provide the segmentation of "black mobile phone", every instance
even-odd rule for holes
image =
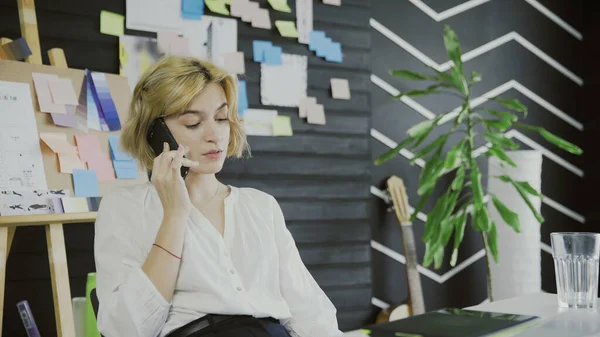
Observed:
[[[157,118],[152,124],[147,136],[147,140],[154,152],[158,156],[163,152],[164,146],[163,147],[164,142],[168,142],[170,150],[177,150],[179,146],[177,142],[174,137],[170,131],[163,118]],[[189,167],[183,166],[181,168],[181,176],[185,179],[189,171]]]

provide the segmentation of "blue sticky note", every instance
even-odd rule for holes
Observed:
[[[137,166],[135,161],[131,160],[114,160],[113,163],[113,168],[114,166],[115,170],[120,169],[132,169],[137,170]]]
[[[118,179],[137,179],[138,177],[138,170],[134,169],[115,169],[115,172]]]
[[[76,197],[96,197],[100,196],[99,187],[97,178],[95,170],[73,169],[72,173],[74,188],[74,192]]]
[[[132,160],[132,157],[127,154],[120,149],[119,140],[119,136],[117,135],[109,135],[108,139],[109,141],[110,150],[112,159],[117,161],[122,160]]]
[[[314,30],[310,32],[309,37],[309,50],[312,51],[316,51],[318,46],[319,46],[320,42],[326,38],[325,32],[321,31],[316,31]]]
[[[341,43],[337,42],[332,42],[334,43],[331,43],[328,49],[327,54],[325,57],[327,61],[331,62],[335,62],[339,63],[343,62],[343,56],[342,52]]]
[[[201,19],[201,18],[204,13],[204,0],[182,0],[182,17],[185,19],[197,20]]]
[[[265,52],[266,49],[270,49],[272,46],[272,42],[266,41],[254,40],[253,43],[253,58],[255,62],[264,62]]]
[[[244,115],[244,111],[249,108],[249,105],[247,95],[247,85],[245,80],[239,80],[238,89],[238,112],[239,116],[243,116]]]
[[[271,47],[270,49],[266,50],[265,51],[265,56],[264,63],[270,65],[280,65],[282,64],[282,60],[281,56],[282,52],[282,48],[280,47]]]
[[[332,41],[330,38],[325,38],[319,42],[317,46],[316,55],[319,57],[325,57],[328,53],[328,51],[330,48]]]

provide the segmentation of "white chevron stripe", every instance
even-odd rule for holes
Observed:
[[[543,242],[541,242],[541,249],[547,253],[551,255],[553,254],[551,246]]]
[[[547,17],[562,28],[575,37],[579,40],[584,39],[581,33],[559,17],[536,0],[524,0],[528,3]]]
[[[550,159],[578,176],[583,177],[584,173],[581,169],[548,150],[523,134],[517,130],[513,129],[504,134],[508,137],[513,137],[520,140],[528,146],[535,149],[539,150]],[[474,99],[473,98],[474,106],[484,103],[488,98],[498,94],[503,90],[508,90],[509,84],[505,84],[481,96]],[[403,101],[410,102],[410,107],[418,107],[415,110],[428,119],[433,119],[435,114],[410,98],[406,97]],[[380,78],[373,74],[371,74],[371,81],[387,92],[397,90]],[[448,116],[439,121],[443,123],[454,117],[460,109],[460,107],[456,107]],[[485,152],[485,148],[477,152]],[[386,84],[382,87],[380,85],[384,83]]]
[[[517,42],[561,73],[579,85],[583,85],[583,80],[526,39],[516,32],[510,32],[505,35],[463,54],[461,59],[465,62],[496,48],[508,42],[513,41]],[[373,28],[398,45],[425,64],[429,66],[433,67],[439,71],[447,71],[454,63],[450,60],[440,65],[414,47],[377,21],[371,17],[370,24]]]
[[[492,0],[471,0],[444,11],[440,13],[438,13],[421,1],[419,0],[408,0],[433,19],[438,22],[466,11],[470,9]]]
[[[582,215],[570,209],[548,197],[542,194],[542,202],[563,214],[581,223],[585,223],[585,217]],[[388,137],[375,129],[371,129],[371,136],[385,145],[391,148],[395,148],[398,144]],[[371,193],[379,197],[388,203],[391,202],[389,198],[385,193],[374,186],[371,186]],[[524,137],[526,138],[534,144],[538,144],[521,134],[515,135],[511,132],[515,130],[510,130],[504,135],[509,138],[516,138],[523,141]],[[398,153],[410,160],[414,157],[414,154],[408,150],[403,149]],[[489,144],[485,145],[474,151],[474,157],[477,157],[486,151]],[[427,216],[420,212],[417,216],[417,218],[425,222],[427,220]],[[414,162],[421,167],[423,167],[425,162],[420,159]],[[544,154],[544,148],[540,146],[540,150]],[[415,209],[411,208],[411,212]]]
[[[372,297],[372,301],[371,299],[372,305],[373,305],[381,309],[386,309],[391,305],[375,297]]]

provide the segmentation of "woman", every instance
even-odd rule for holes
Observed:
[[[236,79],[214,65],[191,58],[169,57],[160,61],[144,74],[134,89],[129,118],[124,126],[121,137],[123,148],[152,172],[151,181],[143,185],[119,188],[103,198],[96,220],[95,252],[99,306],[98,326],[104,337],[258,336],[328,337],[342,335],[337,325],[335,308],[304,266],[277,201],[271,196],[255,189],[223,185],[214,175],[222,169],[226,157],[241,157],[248,150],[242,123],[238,115]],[[172,150],[167,143],[157,157],[145,139],[151,124],[162,117],[180,146]],[[183,180],[180,170],[182,166],[189,167],[189,172]]]

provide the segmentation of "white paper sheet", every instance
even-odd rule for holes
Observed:
[[[278,114],[277,110],[254,109],[247,109],[244,113],[244,124],[247,135],[264,136],[274,136],[273,127],[273,120]]]
[[[126,0],[126,28],[130,29],[153,32],[166,31],[181,33],[183,24],[181,12],[181,0]]]
[[[161,58],[165,54],[159,50],[157,39],[153,38],[125,35],[121,35],[119,39],[121,51],[120,52],[120,75],[128,77],[129,87],[133,90],[142,74],[153,64]]]
[[[268,65],[261,62],[261,76],[260,80],[261,98],[262,105],[269,105],[291,107],[298,107],[301,100],[307,96],[307,56],[302,56],[282,53],[282,65]]]
[[[0,128],[0,190],[10,190],[47,189],[47,185],[40,146],[40,142],[38,134],[29,84],[0,81]]]
[[[183,31],[183,36],[189,39],[189,51],[190,55],[202,59],[211,61],[221,67],[225,67],[225,54],[237,51],[237,20],[233,19],[216,17],[204,15],[200,20],[184,20]]]
[[[4,216],[11,215],[40,214],[50,214],[55,213],[54,205],[52,200],[70,196],[70,192],[67,190],[2,190],[0,193],[0,215]]]
[[[310,39],[309,40],[310,33],[313,29],[313,0],[296,0],[296,10],[297,16],[296,23],[298,34],[298,42],[304,44],[308,44]]]

